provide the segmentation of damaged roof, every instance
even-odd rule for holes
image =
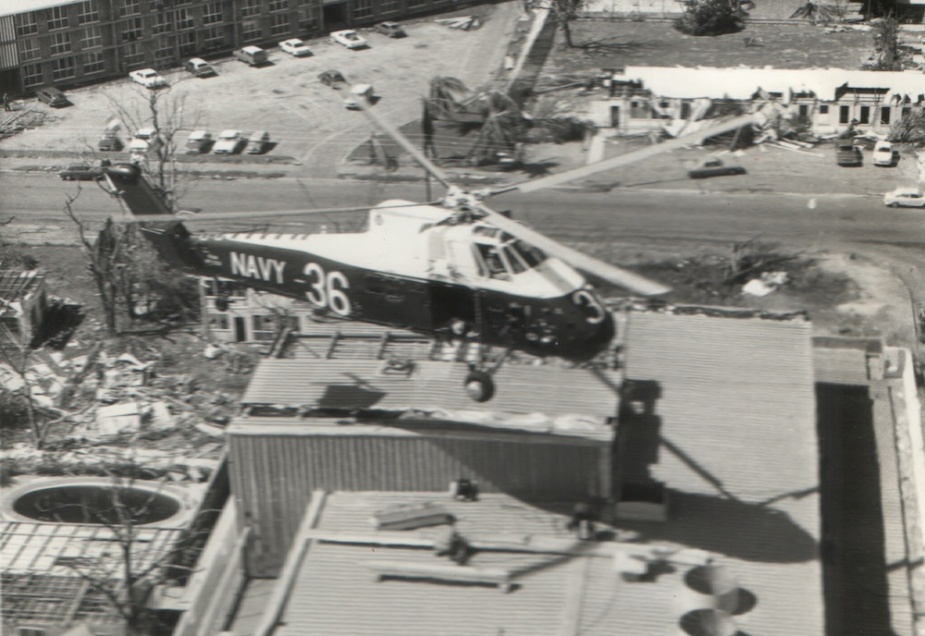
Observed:
[[[794,94],[813,92],[819,99],[835,102],[845,90],[880,89],[885,93],[883,101],[900,100],[916,103],[925,100],[925,90],[921,71],[890,72],[843,69],[805,69],[689,67],[627,66],[623,77],[643,82],[645,88],[660,97],[673,98],[751,99],[759,88],[771,93],[780,93],[786,103]]]
[[[676,562],[648,581],[629,581],[621,577],[616,553],[632,554],[642,562],[651,557],[658,546],[578,540],[567,527],[568,515],[539,508],[502,494],[487,494],[472,502],[459,502],[442,493],[334,492],[316,506],[320,513],[308,539],[311,544],[295,571],[290,592],[281,610],[274,636],[327,636],[336,632],[362,636],[452,633],[456,636],[500,634],[560,635],[662,634],[676,631],[683,610],[676,601],[682,595],[684,575],[707,554],[695,551],[675,551]],[[475,549],[466,564],[457,566],[446,556],[438,556],[432,544],[451,527],[440,525],[400,531],[378,531],[370,521],[380,511],[428,503],[446,510],[456,520],[452,527]],[[440,578],[441,569],[452,575],[475,570],[508,577],[512,587],[509,592],[489,584],[475,584]]]
[[[495,375],[496,394],[490,401],[480,404],[470,399],[464,391],[464,382],[469,368],[463,363],[419,361],[397,366],[387,360],[351,359],[264,359],[256,369],[241,402],[242,406],[265,405],[281,405],[308,409],[398,411],[410,409],[433,409],[512,413],[542,413],[549,416],[580,415],[608,418],[616,416],[619,399],[620,373],[608,370],[536,366],[501,365]]]
[[[29,297],[41,284],[44,279],[41,273],[37,270],[28,270],[16,269],[14,270],[0,270],[0,316],[9,315],[19,315],[22,311],[21,303]]]

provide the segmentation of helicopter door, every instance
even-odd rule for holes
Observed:
[[[450,329],[457,335],[464,335],[474,330],[480,321],[477,315],[477,295],[481,293],[475,283],[479,279],[480,271],[471,243],[466,241],[450,240],[446,242],[448,266],[451,273],[450,281],[430,281],[430,294],[433,329]]]
[[[433,328],[427,306],[429,302],[427,282],[375,272],[365,275],[365,283],[364,316],[369,320],[407,328],[428,330]]]

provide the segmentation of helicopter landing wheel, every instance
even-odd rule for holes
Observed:
[[[465,391],[470,398],[475,401],[481,403],[489,401],[493,397],[495,390],[495,386],[491,375],[485,371],[474,369],[467,374],[464,383]]]

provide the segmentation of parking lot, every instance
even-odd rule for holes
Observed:
[[[163,73],[171,85],[165,99],[175,103],[182,130],[205,129],[216,135],[223,129],[238,129],[246,135],[255,130],[267,130],[275,144],[269,156],[290,158],[289,170],[317,177],[335,176],[338,162],[369,136],[372,127],[360,113],[344,109],[342,93],[323,85],[317,78],[322,71],[337,69],[352,83],[371,83],[380,99],[375,108],[386,119],[398,125],[420,115],[420,98],[426,95],[430,77],[444,75],[457,77],[473,87],[485,83],[501,66],[509,39],[519,16],[516,2],[472,8],[482,16],[482,28],[465,32],[433,22],[452,13],[404,23],[409,37],[393,39],[369,30],[359,30],[371,48],[351,51],[325,38],[307,41],[314,55],[297,59],[275,48],[268,49],[270,64],[253,68],[230,57],[213,62],[219,76],[199,79],[180,70]],[[101,134],[115,110],[113,102],[130,112],[147,113],[147,90],[127,79],[66,91],[74,106],[54,110],[31,99],[25,106],[48,110],[49,118],[44,125],[2,141],[2,149],[28,151],[29,155],[72,153],[92,157]]]

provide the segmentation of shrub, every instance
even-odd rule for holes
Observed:
[[[683,33],[694,36],[713,36],[740,32],[745,26],[744,15],[737,5],[733,5],[729,0],[695,0],[688,3],[684,13],[676,19],[674,25],[677,30]]]

